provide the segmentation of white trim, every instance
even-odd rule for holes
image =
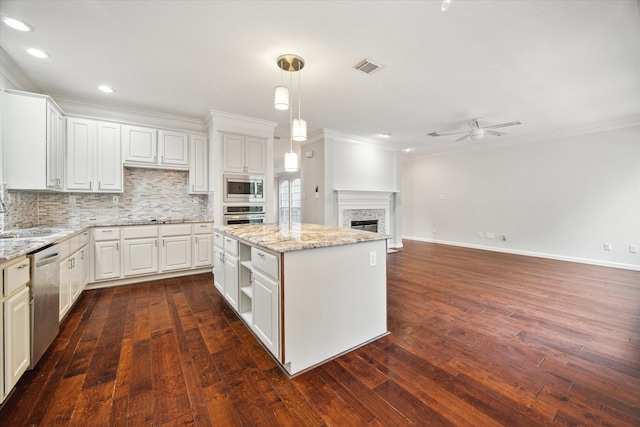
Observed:
[[[403,239],[417,241],[440,244],[482,250],[519,255],[571,262],[607,267],[636,271],[640,271],[640,265],[628,264],[589,259],[567,256],[534,252],[509,249],[498,248],[479,245],[437,240],[425,238],[408,236],[403,236]]]
[[[390,204],[392,200],[393,192],[383,191],[371,191],[349,190],[343,190],[335,189],[336,199],[336,204],[338,212],[337,227],[344,227],[344,210],[363,209],[385,210],[385,233],[390,235],[391,223]]]

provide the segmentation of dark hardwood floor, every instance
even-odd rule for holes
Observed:
[[[615,269],[407,241],[402,252],[388,255],[388,336],[289,380],[213,287],[211,274],[85,292],[61,327],[60,335],[34,371],[27,372],[0,412],[0,425],[142,426],[146,425],[347,426],[455,425],[488,426],[590,425],[640,426],[640,272]]]

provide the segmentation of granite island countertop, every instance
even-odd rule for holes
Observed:
[[[384,234],[347,228],[314,224],[243,224],[241,225],[231,225],[215,228],[224,234],[279,253],[316,248],[335,246],[378,240],[384,240],[391,237]]]
[[[51,244],[60,242],[75,235],[83,232],[87,229],[95,227],[112,227],[121,226],[144,225],[184,224],[189,223],[214,223],[210,220],[187,220],[165,219],[167,220],[146,219],[136,220],[133,219],[129,220],[89,221],[80,225],[57,225],[23,228],[24,229],[6,230],[2,234],[21,233],[32,230],[50,230],[53,232],[45,236],[24,238],[12,238],[0,239],[0,265],[21,256],[31,253]]]

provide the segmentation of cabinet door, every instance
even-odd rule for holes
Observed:
[[[239,294],[238,277],[238,260],[227,253],[225,253],[223,266],[224,272],[224,296],[233,308],[237,311],[239,310],[238,301]]]
[[[212,235],[196,235],[194,238],[194,244],[193,267],[203,267],[210,266],[213,261],[213,250]]]
[[[89,282],[90,278],[90,261],[91,259],[89,251],[89,247],[88,245],[81,249],[80,253],[81,275],[81,290],[84,289]]]
[[[253,272],[254,279],[253,294],[253,329],[255,333],[276,358],[279,358],[279,351],[280,347],[279,342],[280,331],[279,318],[279,290],[278,283],[255,270]]]
[[[214,272],[214,285],[223,296],[224,294],[224,261],[223,263],[224,255],[222,249],[221,249],[214,245],[214,257],[213,261],[214,267],[213,274]]]
[[[91,120],[75,118],[69,118],[67,122],[67,165],[66,184],[68,190],[91,190],[93,178],[93,148],[95,145],[96,122]]]
[[[70,307],[71,303],[71,290],[70,286],[71,280],[70,275],[70,271],[71,259],[66,259],[60,263],[60,275],[59,298],[59,320],[62,320],[68,311]]]
[[[189,146],[188,135],[185,133],[161,130],[159,133],[159,154],[160,158],[159,163],[160,165],[183,166],[188,166],[189,162]]]
[[[71,263],[70,270],[69,281],[70,295],[71,303],[75,302],[79,295],[82,290],[82,265],[81,254],[79,250],[74,256],[70,258]]]
[[[97,122],[97,129],[96,159],[97,167],[96,174],[97,186],[97,190],[105,192],[119,192],[123,191],[123,170],[122,155],[121,132],[121,125],[104,122]]]
[[[123,154],[124,162],[143,163],[156,163],[157,157],[157,129],[136,126],[122,125],[122,136]]]
[[[158,238],[146,238],[144,239],[138,239],[124,240],[124,273],[125,277],[142,274],[158,273]]]
[[[162,239],[162,270],[165,271],[191,268],[191,236],[176,236],[174,237],[166,237]]]
[[[208,153],[207,138],[204,136],[194,135],[190,135],[190,159],[189,182],[189,189],[190,193],[207,193],[209,176],[208,171]]]
[[[119,241],[101,241],[94,244],[94,262],[95,280],[115,279],[121,276],[120,258]]]
[[[266,140],[252,137],[246,137],[245,158],[245,172],[255,174],[265,174],[266,168]]]
[[[4,151],[4,177],[7,189],[44,190],[47,189],[47,152],[51,150],[47,145],[47,100],[42,97],[5,92],[3,100],[3,110],[2,124],[4,128],[2,144]]]
[[[245,141],[244,137],[236,135],[225,135],[223,137],[223,146],[224,172],[231,172],[242,173],[246,172],[244,162],[245,152]]]
[[[15,385],[22,375],[28,369],[30,362],[30,317],[29,294],[28,286],[23,289],[5,301],[3,306],[4,312],[4,346],[5,352],[4,357],[5,391],[8,393]]]

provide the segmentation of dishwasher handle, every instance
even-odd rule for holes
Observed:
[[[60,253],[58,252],[45,258],[36,261],[36,267],[38,267],[49,264],[54,262],[58,262]]]

